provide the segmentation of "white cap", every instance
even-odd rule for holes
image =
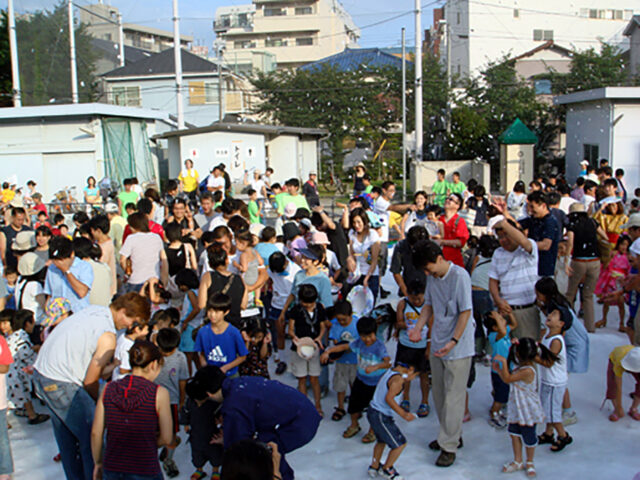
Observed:
[[[113,203],[109,202],[111,203],[107,203],[105,207],[105,212],[108,213],[118,213],[119,209],[117,204]]]

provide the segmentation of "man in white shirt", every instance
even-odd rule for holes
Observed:
[[[214,167],[211,173],[207,179],[207,190],[213,193],[217,191],[221,191],[224,199],[225,183],[222,171],[218,165]]]

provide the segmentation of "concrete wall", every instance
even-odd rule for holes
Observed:
[[[625,179],[627,187],[631,193],[635,187],[640,186],[640,132],[637,127],[640,123],[640,103],[634,104],[615,104],[613,116],[614,121],[613,134],[613,141],[611,160],[611,164],[614,169],[622,167],[625,171]]]
[[[533,179],[534,169],[534,145],[500,145],[500,146],[500,184],[499,189],[501,193],[506,194],[512,189],[514,184],[520,179],[528,186]]]
[[[630,43],[630,54],[629,71],[631,75],[640,75],[640,28],[636,26],[632,33],[631,37],[629,37]]]
[[[411,162],[410,168],[411,176],[411,191],[425,190],[429,194],[437,178],[437,171],[442,168],[446,170],[446,181],[452,181],[452,175],[454,171],[459,171],[461,180],[465,183],[472,178],[473,178],[488,189],[490,184],[490,166],[488,163],[475,160],[454,160],[450,161],[439,161]]]

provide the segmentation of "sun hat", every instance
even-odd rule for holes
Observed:
[[[606,205],[614,203],[622,202],[623,201],[621,198],[614,196],[610,196],[601,200],[600,203],[602,205]]]
[[[45,307],[45,316],[43,322],[43,326],[50,326],[56,322],[64,315],[72,312],[71,304],[66,298],[62,297],[54,297],[48,301]]]
[[[640,256],[640,237],[633,242],[629,248],[629,252],[633,254],[633,255]]]
[[[286,205],[284,209],[284,216],[288,218],[292,218],[296,215],[297,209],[296,205],[292,202]]]
[[[293,239],[298,235],[300,235],[300,231],[297,224],[294,222],[286,222],[282,227],[282,233],[284,241],[286,242]]]
[[[118,213],[119,209],[117,204],[110,202],[105,205],[105,212],[108,213]]]
[[[307,229],[311,230],[313,226],[310,219],[307,218],[303,218],[300,220],[300,224],[305,226]]]
[[[584,160],[580,162],[580,165],[589,165],[589,161],[585,160]]]
[[[21,276],[30,276],[35,274],[41,271],[46,266],[46,262],[39,256],[35,253],[31,252],[28,252],[21,257],[19,261],[17,266],[18,272]]]
[[[367,315],[373,310],[374,304],[374,298],[373,294],[369,288],[362,285],[358,285],[351,290],[347,296],[347,300],[351,303],[353,314],[357,317],[361,317]]]
[[[628,229],[632,227],[640,227],[640,212],[636,213],[634,213],[630,215],[627,222],[619,227],[622,229]]]
[[[321,245],[330,245],[330,242],[326,233],[317,231],[312,234],[311,240],[310,244]]]
[[[297,352],[300,357],[305,360],[309,360],[315,356],[318,352],[318,347],[315,341],[310,337],[302,337],[296,342]]]
[[[37,246],[35,232],[33,231],[20,231],[12,241],[11,249],[18,252],[31,250]]]
[[[262,231],[265,227],[265,226],[259,223],[252,223],[249,228],[251,234],[259,237],[261,235]]]
[[[575,202],[570,205],[569,209],[569,213],[585,213],[586,211],[584,204],[580,202]]]
[[[640,372],[640,347],[634,347],[624,356],[621,362],[622,367],[626,370],[630,372]]]
[[[320,260],[315,253],[311,250],[307,248],[302,248],[298,250],[298,253],[304,257],[309,259],[311,260],[318,261]]]
[[[11,207],[18,208],[24,208],[25,206],[22,196],[15,196],[10,202],[9,204]]]

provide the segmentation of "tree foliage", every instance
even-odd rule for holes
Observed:
[[[7,11],[0,11],[0,107],[10,106],[12,103],[12,88],[11,65],[9,45]]]

